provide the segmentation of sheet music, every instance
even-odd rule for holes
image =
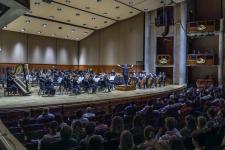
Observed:
[[[61,77],[60,76],[57,80],[58,83],[61,83],[63,78]]]
[[[101,78],[93,78],[95,82],[98,82],[100,79]]]
[[[115,76],[110,76],[110,79],[108,80],[114,80],[115,78]]]
[[[78,83],[82,82],[84,78],[85,77],[79,77],[78,79]]]

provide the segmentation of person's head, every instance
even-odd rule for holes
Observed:
[[[169,145],[171,150],[184,150],[184,148],[185,150],[184,145],[181,139],[176,137],[171,137],[169,140]]]
[[[206,143],[205,142],[205,136],[204,132],[196,130],[196,132],[195,130],[192,134],[192,143],[194,146],[194,147],[199,149],[204,148]]]
[[[197,119],[197,127],[198,129],[202,129],[206,127],[206,125],[207,121],[205,117],[201,116],[200,115]]]
[[[143,128],[143,120],[141,115],[136,115],[133,119],[133,128]]]
[[[70,138],[71,138],[72,134],[72,128],[70,126],[66,125],[65,126],[64,125],[60,131],[61,140],[66,140]]]
[[[95,132],[95,124],[93,122],[89,122],[89,124],[88,122],[85,128],[85,130],[88,136],[90,136],[94,134]]]
[[[144,134],[145,140],[150,140],[154,138],[155,136],[155,131],[153,127],[149,125],[150,126],[146,126],[144,130]]]
[[[165,120],[165,126],[168,131],[172,131],[175,127],[176,125],[176,121],[174,117],[167,117]]]
[[[29,118],[31,114],[30,115],[30,111],[24,111],[23,116],[25,118]]]
[[[133,135],[127,130],[125,130],[121,133],[120,138],[120,142],[119,146],[120,150],[132,150],[133,149],[135,145],[134,144]]]
[[[210,117],[210,119],[215,117],[215,110],[214,112],[213,108],[209,108],[207,111],[207,115],[209,119]]]
[[[101,136],[97,135],[92,135],[94,136],[91,136],[88,143],[87,150],[104,150],[103,144],[102,141],[103,143]]]
[[[52,121],[51,123],[50,121],[49,128],[49,132],[52,134],[56,134],[56,133],[58,129],[58,123],[56,121]]]
[[[44,108],[43,107],[42,114],[47,115],[49,112],[49,108]]]
[[[81,122],[77,120],[78,121],[76,121],[72,124],[72,128],[73,130],[77,130],[82,129],[82,123]]]
[[[63,119],[61,114],[56,114],[55,117],[55,121],[60,124],[61,123],[63,122]]]
[[[119,134],[123,131],[124,127],[124,122],[122,118],[118,116],[114,116],[116,117],[113,117],[111,124],[111,131],[116,133]]]
[[[78,110],[76,113],[76,117],[79,119],[80,117],[81,119],[83,114],[82,110]]]
[[[91,113],[92,112],[92,108],[91,107],[87,107],[86,109],[86,113]]]
[[[192,117],[194,116],[188,115],[185,117],[185,121],[186,127],[192,130],[194,130],[196,127],[195,119]]]

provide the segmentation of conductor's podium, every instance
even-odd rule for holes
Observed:
[[[115,88],[116,90],[121,91],[129,91],[136,90],[136,86],[130,85],[117,85]]]

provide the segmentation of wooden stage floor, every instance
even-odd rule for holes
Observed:
[[[7,108],[31,107],[40,106],[45,106],[63,104],[68,104],[72,103],[75,104],[84,103],[86,104],[90,102],[99,102],[116,99],[133,97],[147,95],[153,96],[159,94],[161,94],[165,92],[171,92],[179,90],[185,88],[185,85],[168,85],[164,87],[163,87],[147,89],[138,89],[134,91],[117,91],[115,90],[109,93],[99,92],[96,94],[83,94],[71,96],[67,95],[58,95],[51,97],[45,97],[39,96],[35,93],[34,93],[30,96],[10,96],[4,97],[2,92],[0,95],[0,109]]]

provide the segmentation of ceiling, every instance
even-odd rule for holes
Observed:
[[[13,31],[46,36],[66,39],[77,40],[81,40],[85,38],[91,34],[96,30],[104,28],[111,25],[116,22],[122,20],[135,16],[143,11],[147,11],[155,9],[162,6],[162,4],[160,4],[160,0],[54,0],[49,4],[40,0],[30,0],[30,11],[25,14],[9,24],[2,29]],[[184,0],[174,0],[179,2]]]

